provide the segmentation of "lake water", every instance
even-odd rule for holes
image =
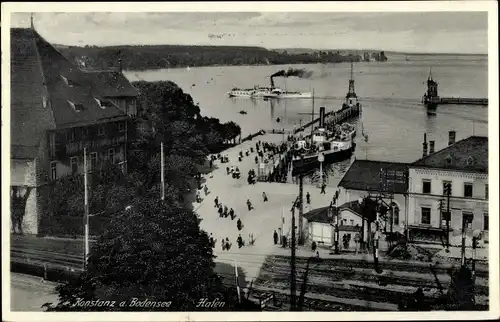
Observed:
[[[439,105],[436,116],[428,116],[425,108],[421,103],[421,98],[426,90],[426,82],[431,66],[433,78],[439,83],[439,95],[445,97],[488,97],[488,65],[486,56],[408,56],[409,61],[405,61],[405,56],[396,56],[389,57],[388,62],[363,62],[354,64],[354,75],[356,92],[363,107],[363,116],[357,121],[358,127],[356,158],[388,161],[413,162],[422,156],[423,135],[427,132],[427,140],[434,140],[437,151],[448,144],[448,131],[456,130],[456,139],[460,140],[473,134],[486,136],[488,131],[488,108],[480,106]],[[241,126],[243,137],[260,129],[282,128],[289,129],[311,120],[312,99],[289,99],[277,101],[268,101],[239,98],[229,98],[226,93],[234,87],[250,88],[257,84],[268,85],[270,75],[282,69],[301,68],[312,72],[312,76],[306,79],[292,77],[286,78],[274,78],[276,85],[289,90],[315,91],[315,113],[323,105],[327,111],[340,109],[343,98],[347,91],[350,72],[350,63],[331,64],[202,67],[134,72],[129,71],[124,73],[131,81],[142,80],[150,81],[169,80],[175,82],[199,104],[203,115],[216,117],[223,121],[234,121]],[[361,136],[361,123],[370,138],[365,143]],[[334,166],[342,173],[349,163]],[[241,110],[247,111],[246,115],[239,114]]]

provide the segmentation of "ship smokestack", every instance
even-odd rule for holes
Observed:
[[[425,132],[424,135],[423,150],[423,157],[426,157],[427,155],[428,149],[427,145],[427,141],[426,139],[427,137]]]
[[[119,57],[118,62],[119,67],[117,68],[119,68],[119,72],[122,73],[122,59],[120,58]]]
[[[319,120],[319,126],[320,128],[324,128],[325,111],[325,107],[320,107]]]
[[[449,140],[448,145],[451,145],[455,143],[456,136],[456,132],[454,131],[449,131]]]
[[[435,141],[429,141],[429,154],[431,154],[435,152]]]

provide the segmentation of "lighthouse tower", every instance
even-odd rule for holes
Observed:
[[[427,105],[436,103],[439,99],[438,90],[438,83],[432,79],[432,69],[430,69],[430,70],[427,82],[427,91],[424,95],[423,99],[423,103]]]
[[[346,108],[354,106],[358,104],[359,104],[355,90],[355,83],[353,75],[353,64],[351,61],[351,67],[349,83],[349,88],[348,92],[346,96],[346,99],[343,105],[343,109]]]

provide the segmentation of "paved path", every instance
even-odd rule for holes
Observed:
[[[42,278],[29,275],[15,273],[11,272],[11,286],[10,291],[11,307],[11,311],[43,311],[41,306],[47,302],[56,303],[58,302],[58,295],[56,294],[55,287],[57,283],[46,281],[42,282]]]
[[[205,197],[201,204],[194,203],[194,207],[201,219],[200,227],[208,233],[212,233],[217,242],[214,252],[217,257],[217,262],[233,265],[235,260],[246,276],[248,282],[257,276],[266,255],[272,254],[276,251],[281,252],[281,247],[273,244],[273,232],[281,227],[281,219],[283,212],[289,223],[291,214],[290,210],[299,190],[297,184],[259,182],[254,185],[247,184],[247,174],[250,169],[258,170],[254,160],[256,151],[248,157],[244,157],[242,162],[238,162],[238,154],[240,150],[244,151],[255,145],[257,141],[281,144],[282,135],[267,134],[241,144],[226,151],[223,153],[229,156],[230,162],[221,164],[217,161],[215,165],[221,167],[205,176],[207,185],[210,191],[209,195]],[[327,194],[320,194],[320,188],[309,186],[304,186],[304,199],[307,192],[311,194],[311,206],[303,208],[305,214],[311,207],[315,208],[329,205],[334,193],[333,189],[327,187]],[[216,195],[222,204],[234,209],[237,216],[233,221],[229,218],[220,218],[217,209],[213,206]],[[238,166],[241,173],[241,179],[233,179],[231,175],[226,175],[226,166]],[[221,240],[227,237],[232,244],[230,251],[222,251]],[[239,233],[247,245],[239,249],[236,240]],[[239,217],[244,225],[241,231],[237,231],[236,222]],[[248,212],[246,202],[247,198],[252,202],[254,209]],[[255,245],[248,245],[249,236],[251,232],[255,240]],[[264,204],[262,197],[262,192],[266,192],[269,200]],[[296,219],[298,224],[298,211],[296,211]]]

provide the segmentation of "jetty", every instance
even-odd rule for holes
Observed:
[[[468,105],[477,105],[488,106],[488,98],[478,98],[456,97],[440,97],[438,93],[438,84],[432,77],[432,70],[430,70],[427,82],[427,91],[422,98],[422,102],[427,108],[432,110],[436,108],[440,104],[445,104]]]

